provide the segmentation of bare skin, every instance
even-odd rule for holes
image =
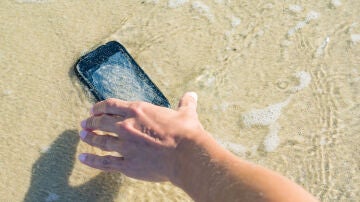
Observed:
[[[80,133],[81,139],[88,144],[106,151],[116,151],[123,157],[107,156],[100,156],[92,154],[80,154],[79,158],[81,162],[91,167],[107,171],[118,171],[132,178],[155,182],[169,181],[183,189],[187,193],[196,201],[318,201],[301,187],[277,173],[239,158],[220,146],[216,142],[204,129],[198,119],[196,110],[197,102],[197,97],[195,93],[186,93],[181,99],[177,110],[168,109],[143,102],[130,102],[114,99],[110,99],[96,103],[91,111],[91,116],[80,123],[83,129]],[[99,135],[95,131],[103,131],[113,135]]]

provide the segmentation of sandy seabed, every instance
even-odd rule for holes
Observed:
[[[240,157],[278,171],[303,186],[322,201],[357,201],[360,197],[360,133],[360,1],[355,0],[297,1],[232,1],[228,0],[196,1],[189,0],[97,1],[24,0],[12,1],[2,0],[0,4],[0,143],[0,201],[192,201],[187,195],[169,183],[149,183],[130,179],[119,174],[104,174],[80,164],[76,159],[76,155],[82,152],[101,152],[78,141],[79,121],[88,116],[92,101],[73,73],[73,66],[79,57],[98,45],[110,40],[116,40],[122,43],[145,71],[175,106],[183,93],[190,90],[198,92],[199,98],[198,113],[205,128],[225,147]]]

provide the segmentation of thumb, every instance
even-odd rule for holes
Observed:
[[[197,99],[198,97],[196,93],[194,92],[186,92],[182,97],[179,102],[178,109],[181,110],[184,108],[192,110],[192,111],[196,111],[197,103]]]

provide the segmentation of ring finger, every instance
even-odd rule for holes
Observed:
[[[115,151],[120,152],[121,149],[123,145],[123,142],[117,137],[116,137],[109,135],[98,135],[92,132],[91,132],[83,130],[81,131],[80,132],[80,136],[81,140],[92,146],[100,148],[101,150],[108,151]]]

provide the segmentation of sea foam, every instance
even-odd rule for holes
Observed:
[[[316,19],[319,18],[320,14],[319,13],[314,11],[310,11],[307,15],[305,19],[305,20],[298,22],[293,28],[289,29],[287,35],[290,36],[291,36],[296,32],[301,29],[307,24],[311,22],[311,21]]]
[[[351,34],[351,40],[353,43],[357,43],[360,42],[360,34]]]
[[[210,22],[213,22],[215,18],[214,17],[210,10],[210,8],[202,2],[198,1],[196,1],[192,3],[192,8],[202,15],[206,17],[207,17]]]
[[[292,4],[293,5],[289,5],[289,9],[290,11],[295,12],[297,13],[302,11],[303,9],[300,5],[296,5]]]
[[[323,55],[324,54],[324,50],[330,41],[330,38],[328,37],[326,37],[323,41],[321,45],[317,48],[315,56],[318,57]]]
[[[298,72],[294,75],[294,76],[298,78],[299,80],[299,85],[294,87],[289,90],[292,92],[297,92],[303,89],[309,85],[311,81],[311,76],[308,72],[302,71]]]
[[[243,123],[247,126],[261,125],[262,126],[268,126],[275,123],[280,116],[281,115],[281,111],[283,107],[287,106],[290,100],[290,97],[283,102],[281,102],[276,104],[270,105],[268,107],[261,109],[254,109],[248,112],[243,114],[242,119],[243,117]]]
[[[16,2],[21,3],[46,3],[54,1],[52,0],[16,0]]]
[[[171,8],[175,8],[179,7],[188,2],[190,1],[188,0],[169,0],[168,3],[168,7]]]
[[[241,19],[237,17],[233,16],[232,16],[231,20],[231,24],[233,28],[238,27],[236,26],[240,25],[241,21]]]
[[[338,7],[342,5],[342,2],[339,0],[331,0],[331,5],[335,7]]]
[[[265,151],[269,152],[273,152],[278,146],[280,143],[280,139],[278,135],[278,131],[280,130],[280,125],[276,123],[269,125],[269,131],[263,142]]]

